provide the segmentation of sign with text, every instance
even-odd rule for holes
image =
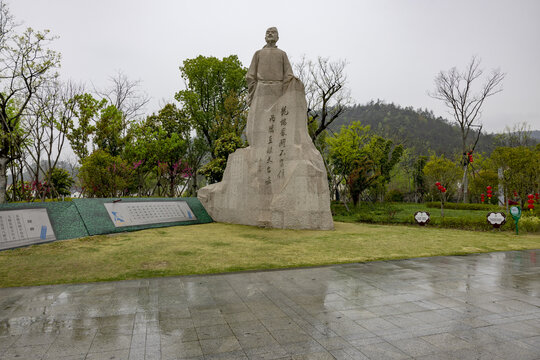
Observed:
[[[39,209],[3,210],[0,211],[0,250],[29,245],[56,240],[56,238],[46,209],[41,208]]]
[[[495,228],[499,228],[504,224],[506,223],[506,217],[505,213],[499,212],[490,212],[487,216],[487,222],[493,226]]]
[[[189,206],[185,201],[157,201],[153,202],[123,202],[103,203],[115,227],[124,227],[128,226],[152,224],[198,220]]]

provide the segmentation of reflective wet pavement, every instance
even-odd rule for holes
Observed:
[[[302,269],[206,276],[194,276],[87,284],[0,289],[0,359],[68,359],[72,360],[123,359],[397,359],[540,359],[540,250],[462,256],[426,258]]]

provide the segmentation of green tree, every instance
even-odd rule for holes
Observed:
[[[214,158],[203,167],[200,171],[200,173],[206,176],[210,183],[218,182],[222,180],[229,155],[239,148],[245,147],[246,145],[242,139],[234,133],[223,134],[216,142],[214,149]]]
[[[528,194],[538,192],[540,185],[540,145],[537,145],[536,148],[525,147],[523,146],[511,148],[507,147],[499,147],[494,150],[492,157],[497,167],[503,167],[503,185],[505,189],[506,198],[515,191],[523,207]]]
[[[113,104],[101,109],[99,118],[94,127],[95,131],[94,142],[98,149],[104,150],[114,156],[118,156],[122,153],[126,140],[123,136],[123,114]]]
[[[415,195],[415,201],[417,202],[422,199],[427,190],[425,176],[424,172],[424,168],[427,162],[427,156],[419,156],[415,162],[413,168],[413,179]]]
[[[135,187],[134,172],[133,167],[126,161],[118,157],[98,149],[84,159],[79,172],[79,177],[84,194],[89,197],[117,197],[126,195]]]
[[[364,147],[368,144],[370,127],[366,126],[362,126],[360,122],[354,122],[349,126],[342,126],[339,133],[332,137],[327,137],[326,142],[328,145],[328,163],[329,167],[338,179],[332,183],[336,184],[334,190],[338,198],[339,196],[339,185],[345,181],[350,195],[356,204],[360,193],[364,190],[360,188],[367,183],[373,183],[371,167],[373,163],[366,154]],[[355,175],[350,179],[351,174],[357,170]]]
[[[96,100],[91,94],[85,93],[83,94],[77,95],[72,99],[75,103],[74,116],[75,119],[71,119],[68,126],[68,131],[66,136],[74,152],[78,158],[81,164],[89,154],[89,144],[91,143],[92,137],[96,129],[95,124],[100,113],[100,111],[106,106],[106,100]]]
[[[38,89],[57,75],[52,71],[59,65],[60,59],[59,54],[47,48],[53,38],[48,35],[48,31],[41,32],[28,28],[22,33],[16,32],[16,24],[6,3],[2,0],[0,4],[0,203],[6,202],[7,177],[7,169],[12,162],[21,158],[21,146],[26,134],[21,126],[21,118],[30,101]]]
[[[51,196],[55,198],[63,196],[69,196],[71,193],[71,188],[75,182],[67,170],[60,168],[52,168],[47,175],[47,181],[52,186]]]
[[[225,134],[232,132],[240,137],[247,121],[245,100],[247,88],[245,77],[247,70],[241,63],[235,54],[220,60],[214,57],[206,57],[201,55],[194,59],[186,59],[180,69],[181,75],[185,82],[186,89],[178,92],[175,97],[181,104],[198,136],[204,139],[210,154],[214,158],[215,141]]]
[[[364,154],[361,158],[355,161],[354,168],[351,173],[347,178],[347,184],[354,206],[358,203],[363,192],[370,187],[380,178],[380,174],[374,161]]]
[[[167,104],[156,114],[149,116],[143,123],[134,125],[130,133],[130,142],[126,145],[125,156],[132,163],[138,178],[138,191],[140,195],[146,191],[145,186],[146,179],[150,171],[154,171],[156,178],[151,195],[157,192],[160,196],[166,194],[171,197],[176,196],[179,183],[181,179],[185,179],[191,177],[191,169],[186,159],[190,141],[189,126],[182,112],[173,104]]]
[[[386,185],[390,182],[392,171],[399,162],[403,153],[403,145],[394,145],[392,140],[383,138],[379,136],[373,136],[364,150],[372,161],[375,169],[375,174],[378,175],[371,185],[377,197],[382,201],[383,198],[386,191]]]
[[[446,196],[449,197],[455,193],[461,173],[459,165],[441,155],[441,156],[432,155],[425,165],[423,170],[429,191],[431,197],[435,199],[439,197],[439,191],[435,185],[436,182],[439,182],[447,189]]]
[[[329,160],[333,163],[335,171],[345,177],[351,174],[356,167],[357,161],[365,155],[364,146],[369,142],[369,126],[362,126],[360,122],[357,121],[348,126],[342,126],[340,132],[333,137],[328,137],[326,140],[329,147]]]

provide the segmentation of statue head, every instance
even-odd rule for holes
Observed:
[[[276,27],[271,27],[266,30],[266,32],[265,39],[268,45],[272,46],[276,46],[275,45],[279,38],[278,31]]]

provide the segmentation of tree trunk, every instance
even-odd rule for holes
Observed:
[[[7,168],[8,158],[4,157],[0,157],[0,204],[6,203],[7,178]]]
[[[464,203],[468,203],[468,164],[467,164],[463,166],[464,172],[462,182],[463,204]]]
[[[500,207],[504,207],[507,202],[507,200],[505,194],[505,190],[503,182],[504,175],[503,174],[503,168],[499,166],[498,171],[498,181],[499,179],[498,188],[498,204]]]
[[[171,176],[170,182],[169,185],[169,197],[173,198],[174,196],[175,198],[175,181],[174,177]]]

